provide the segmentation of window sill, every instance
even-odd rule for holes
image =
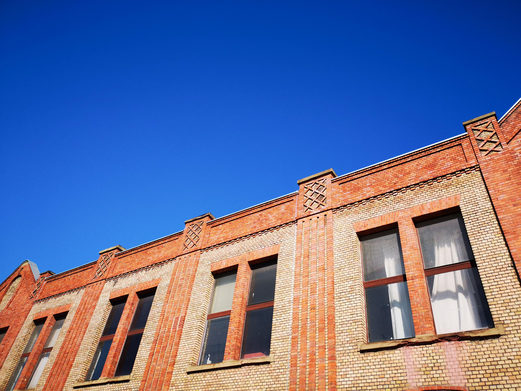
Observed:
[[[271,362],[271,358],[268,356],[264,356],[266,357],[255,358],[236,360],[231,360],[213,364],[197,365],[191,366],[186,370],[187,374],[201,372],[224,369],[240,367],[250,365],[255,365],[268,364]]]
[[[468,340],[475,339],[482,339],[498,337],[504,334],[504,327],[500,324],[493,328],[476,330],[438,335],[421,335],[413,338],[397,340],[366,343],[359,344],[359,348],[360,352],[367,352],[398,348],[404,346],[409,346],[429,344],[446,341]]]
[[[109,384],[120,383],[129,382],[131,378],[130,374],[125,376],[120,376],[112,378],[102,378],[95,380],[78,383],[74,385],[73,386],[74,389],[95,386],[99,386]]]

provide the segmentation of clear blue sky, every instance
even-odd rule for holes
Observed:
[[[218,217],[296,190],[298,179],[331,167],[340,175],[464,132],[461,122],[494,110],[501,116],[521,95],[521,1],[470,2],[376,2],[184,1],[41,1],[3,0],[0,4],[0,221],[0,282],[25,258],[36,262],[41,270],[60,272],[96,259],[98,251],[116,244],[132,247],[183,229],[185,220],[209,211]]]

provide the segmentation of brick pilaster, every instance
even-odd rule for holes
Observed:
[[[334,292],[333,236],[331,204],[331,179],[336,176],[333,170],[327,170],[312,176],[299,180],[298,211],[294,289],[292,329],[290,360],[290,390],[305,390],[309,389],[326,390],[336,390],[336,350]]]
[[[518,276],[521,276],[521,222],[521,119],[521,106],[519,102],[507,114],[507,121],[502,122],[506,132],[503,131],[502,127],[498,122],[494,112],[463,123],[466,130],[472,142],[480,168],[514,263]],[[518,131],[514,129],[519,126]]]

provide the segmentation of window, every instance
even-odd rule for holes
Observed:
[[[441,334],[493,327],[493,322],[475,263],[473,254],[461,215],[459,213],[440,217],[417,223],[416,225],[419,235],[423,260],[431,302],[433,316],[437,333]]]
[[[7,332],[8,328],[9,327],[4,327],[6,328],[1,328],[0,331],[0,344],[1,344]]]
[[[96,380],[100,377],[111,346],[126,302],[126,297],[118,302],[112,303],[112,307],[104,329],[103,331],[86,378],[86,380]]]
[[[232,273],[219,276],[215,278],[213,297],[212,302],[207,320],[206,334],[204,342],[202,356],[201,354],[200,364],[209,364],[223,361],[233,298],[236,279],[236,273]]]
[[[57,340],[66,317],[66,313],[64,314],[57,315],[53,318],[55,318],[54,324],[44,346],[42,351],[40,355],[36,366],[32,374],[28,384],[27,388],[34,388],[36,387],[46,365],[52,350]]]
[[[136,357],[152,304],[154,297],[154,291],[151,292],[138,294],[139,300],[127,336],[115,374],[117,376],[127,375],[131,373],[133,368]]]
[[[397,228],[361,237],[364,277],[364,284],[366,299],[366,307],[368,323],[368,340],[372,342],[407,338],[414,337],[414,329],[411,309],[399,237]]]
[[[247,261],[239,261],[238,270],[215,276],[213,295],[207,319],[206,328],[199,365],[216,363],[229,360],[267,356],[270,351],[274,298],[276,275],[276,258],[270,258],[263,261],[251,264]],[[243,330],[243,334],[231,333],[233,329]],[[236,281],[238,286],[247,287],[240,289],[235,289]]]
[[[136,293],[113,300],[111,310],[86,377],[86,380],[97,380],[102,376],[107,377],[129,375],[132,371],[137,354],[151,308],[155,292],[155,288]],[[113,343],[116,335],[121,335],[125,341],[123,346],[115,346]],[[106,363],[110,356],[116,358],[113,362],[118,361],[114,371],[113,366],[107,367]],[[130,312],[135,304],[135,309],[132,314]],[[128,320],[124,322],[120,322],[122,318]],[[103,374],[104,370],[108,372]]]
[[[28,358],[31,353],[45,322],[45,317],[44,319],[40,319],[34,322],[34,326],[33,330],[24,350],[20,359],[6,387],[5,391],[12,391],[17,383],[21,373],[24,368]]]
[[[258,265],[253,268],[248,303],[246,310],[246,314],[243,338],[241,357],[248,358],[263,356],[268,356],[270,352],[271,335],[276,272],[276,263]]]

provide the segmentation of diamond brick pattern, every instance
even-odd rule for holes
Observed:
[[[203,223],[201,220],[201,222],[193,223],[189,225],[186,233],[184,245],[184,249],[187,250],[196,247],[199,241]]]
[[[94,279],[103,276],[108,268],[112,259],[113,255],[112,253],[108,253],[104,255],[98,263],[95,275],[94,274]]]
[[[472,131],[475,137],[480,151],[482,155],[486,156],[490,154],[501,152],[503,148],[495,129],[493,123],[489,120],[476,125],[472,127]]]
[[[305,185],[304,186],[304,211],[306,212],[315,210],[326,205],[327,194],[326,178],[323,178]]]

